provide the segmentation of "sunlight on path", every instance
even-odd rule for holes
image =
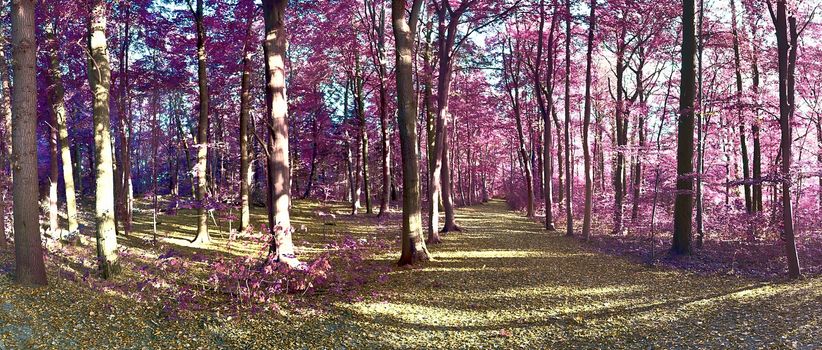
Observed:
[[[371,287],[384,295],[357,302],[337,304],[331,315],[299,322],[299,331],[313,331],[312,341],[319,340],[328,346],[425,347],[457,348],[487,346],[542,348],[591,347],[618,347],[637,348],[681,346],[755,348],[773,346],[821,346],[820,317],[817,312],[794,312],[799,310],[819,310],[822,303],[822,287],[817,278],[791,285],[767,284],[736,277],[695,275],[684,272],[642,266],[620,258],[597,254],[585,249],[574,239],[543,231],[539,225],[507,210],[504,203],[497,201],[485,205],[461,209],[457,220],[465,228],[464,232],[445,235],[443,244],[430,247],[436,261],[415,269],[397,269],[387,284]],[[292,338],[287,345],[306,344]]]

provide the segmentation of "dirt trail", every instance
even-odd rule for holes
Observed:
[[[508,210],[503,202],[496,202],[458,210],[458,220],[465,232],[446,235],[443,244],[431,247],[435,261],[422,268],[394,271],[389,283],[378,288],[389,296],[350,304],[339,304],[334,315],[301,323],[301,331],[314,334],[313,339],[327,346],[415,347],[470,348],[478,347],[577,348],[623,347],[628,348],[748,348],[781,347],[822,348],[822,315],[816,311],[822,306],[822,284],[818,278],[791,284],[767,284],[742,278],[722,276],[701,276],[681,271],[649,267],[587,250],[574,239],[543,231],[540,225]]]

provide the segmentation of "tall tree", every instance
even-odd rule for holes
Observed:
[[[343,137],[346,154],[345,159],[349,190],[348,194],[351,206],[351,215],[356,215],[360,206],[359,197],[358,179],[359,175],[357,169],[358,169],[354,161],[351,138],[347,129],[345,129]],[[349,119],[350,108],[349,107],[349,98],[352,84],[350,77],[346,81],[344,92],[343,107],[343,123],[346,123]]]
[[[49,95],[51,106],[51,110],[53,114],[58,135],[61,159],[62,163],[62,175],[64,181],[68,223],[68,231],[73,234],[77,233],[79,226],[78,222],[77,205],[74,180],[74,175],[71,151],[68,134],[66,115],[66,110],[64,100],[65,89],[63,84],[59,56],[57,49],[59,46],[55,39],[56,28],[52,28],[48,36],[51,41],[53,46],[50,52],[49,80],[51,81]]]
[[[403,172],[403,217],[401,241],[402,249],[398,264],[402,266],[428,260],[430,256],[423,238],[420,196],[419,164],[417,147],[418,143],[416,119],[417,119],[417,106],[414,92],[413,71],[413,52],[415,45],[416,26],[418,22],[423,0],[413,0],[410,10],[410,18],[406,20],[407,0],[392,0],[392,24],[394,32],[396,51],[396,69],[398,112],[398,121],[401,143],[401,153]]]
[[[439,71],[437,87],[437,110],[434,155],[435,159],[434,176],[430,179],[433,190],[429,199],[431,208],[429,212],[430,219],[429,230],[437,230],[439,212],[438,205],[441,194],[445,215],[445,224],[442,232],[459,231],[455,219],[450,177],[449,153],[446,136],[449,122],[451,117],[449,107],[454,58],[454,53],[460,20],[463,15],[475,1],[469,0],[462,0],[457,8],[453,8],[449,1],[434,1],[433,3],[438,20],[438,55]]]
[[[390,136],[388,113],[388,91],[387,84],[388,74],[385,38],[386,17],[385,13],[386,5],[380,0],[371,0],[366,2],[365,10],[367,19],[369,20],[368,31],[370,49],[372,58],[376,67],[379,92],[379,103],[378,107],[380,118],[381,152],[382,158],[382,191],[378,216],[382,216],[387,212],[390,201],[391,183],[391,159]]]
[[[266,74],[266,106],[269,129],[268,145],[269,149],[268,166],[269,225],[272,236],[271,253],[276,261],[282,262],[293,268],[299,267],[300,263],[295,256],[289,210],[291,193],[288,128],[288,106],[287,101],[285,59],[288,41],[285,26],[286,11],[289,0],[262,0],[265,26],[264,47]]]
[[[734,63],[735,83],[736,91],[735,98],[737,117],[739,124],[739,129],[740,151],[742,159],[742,167],[744,184],[743,185],[746,213],[752,213],[754,206],[752,199],[751,186],[750,167],[745,126],[745,121],[743,115],[742,97],[743,93],[742,86],[741,61],[740,56],[739,37],[737,29],[737,16],[735,0],[730,0],[732,45],[734,57]]]
[[[96,198],[95,211],[97,250],[98,260],[103,278],[111,278],[119,273],[120,267],[117,251],[117,241],[114,217],[115,205],[113,196],[114,188],[112,149],[111,141],[109,96],[111,81],[106,33],[107,15],[106,0],[93,0],[91,8],[89,34],[89,48],[90,56],[88,64],[89,83],[93,97],[93,107],[96,178]]]
[[[131,171],[131,149],[130,145],[132,129],[130,101],[129,97],[131,86],[129,80],[129,59],[131,40],[131,1],[127,0],[121,2],[124,17],[123,21],[124,25],[123,34],[119,57],[119,89],[117,101],[119,125],[120,152],[118,156],[120,161],[119,167],[115,163],[116,171],[115,178],[119,179],[118,189],[115,193],[120,193],[119,202],[121,218],[125,235],[129,235],[132,229],[134,193]]]
[[[424,30],[425,36],[425,40],[422,51],[422,62],[423,66],[420,80],[423,87],[423,95],[424,119],[426,123],[426,145],[428,162],[427,181],[427,192],[429,204],[428,211],[429,218],[427,244],[436,244],[441,243],[439,231],[439,210],[441,189],[439,180],[440,172],[438,163],[439,159],[436,155],[436,147],[437,119],[435,111],[433,89],[434,82],[433,81],[435,61],[433,50],[433,18],[426,21],[427,24]]]
[[[369,140],[368,136],[367,121],[365,111],[365,100],[366,98],[364,89],[365,79],[360,60],[359,50],[355,48],[354,94],[355,98],[355,109],[359,123],[359,133],[360,155],[362,166],[362,186],[365,198],[366,210],[366,214],[372,214],[373,210],[371,200],[369,166],[369,153],[368,146]]]
[[[695,115],[696,119],[697,139],[697,159],[695,179],[695,218],[697,238],[696,243],[697,248],[702,248],[704,233],[703,214],[704,212],[702,182],[704,159],[704,141],[705,135],[704,131],[705,117],[704,89],[703,72],[703,57],[705,41],[704,28],[704,0],[699,0],[699,8],[697,34],[698,41],[697,46],[697,87],[696,108],[698,112]],[[750,203],[748,190],[747,202]],[[747,159],[747,149],[744,156]]]
[[[151,162],[151,176],[152,214],[152,241],[156,243],[157,239],[158,211],[159,213],[158,202],[158,155],[160,126],[159,123],[159,95],[155,92],[150,96],[151,120],[152,157]]]
[[[11,96],[10,71],[8,68],[8,59],[6,55],[6,49],[8,42],[9,34],[7,29],[0,29],[0,62],[0,89],[2,89],[2,96],[0,96],[0,114],[3,116],[2,151],[3,160],[0,164],[8,180],[3,182],[0,188],[0,218],[4,218],[0,223],[0,248],[7,246],[6,237],[7,229],[5,223],[7,209],[5,200],[6,196],[12,192],[11,181],[13,171],[10,166],[11,165],[12,147],[12,115]],[[10,6],[4,6],[3,15],[7,15],[6,10],[10,10]]]
[[[760,48],[760,37],[757,30],[757,16],[753,13],[753,9],[748,8],[748,19],[751,31],[751,67],[751,86],[753,97],[755,100],[755,106],[754,110],[755,118],[751,128],[753,140],[752,175],[753,184],[752,193],[752,212],[759,212],[763,211],[761,165],[762,159],[761,152],[760,131],[761,115],[759,103],[760,97],[760,75],[758,59]],[[742,3],[751,5],[755,2],[744,2]]]
[[[644,43],[637,46],[637,69],[631,68],[635,73],[636,79],[636,90],[631,100],[633,101],[638,99],[639,104],[636,129],[635,134],[639,137],[636,146],[640,152],[645,149],[647,136],[646,125],[647,116],[644,107],[646,107],[649,93],[645,91],[645,65],[648,58]],[[632,210],[631,217],[633,223],[636,223],[639,215],[639,205],[641,197],[643,180],[643,157],[639,154],[633,156],[632,173]]]
[[[511,43],[511,37],[507,38],[508,54],[503,53],[504,69],[508,86],[506,88],[506,92],[509,97],[512,107],[516,123],[516,127],[519,144],[519,156],[523,166],[523,170],[525,178],[527,198],[526,214],[529,218],[535,216],[533,177],[531,163],[531,159],[527,149],[525,134],[523,128],[520,85],[521,87],[520,77],[522,73],[521,65],[523,60],[521,56],[522,51],[519,38],[516,41],[516,46]]]
[[[250,225],[250,194],[251,180],[250,167],[249,133],[250,99],[250,63],[252,54],[250,42],[251,40],[251,31],[254,17],[252,14],[249,19],[243,49],[240,101],[240,123],[239,127],[240,149],[240,199],[241,205],[240,230],[244,231],[248,229]]]
[[[553,220],[553,169],[551,121],[551,114],[553,109],[554,63],[554,40],[555,36],[554,31],[558,18],[555,10],[552,16],[547,45],[548,56],[547,61],[545,84],[540,83],[541,76],[539,69],[542,59],[543,34],[545,17],[545,11],[544,0],[540,0],[540,9],[539,13],[540,19],[537,47],[537,61],[535,65],[536,69],[535,75],[536,95],[540,111],[543,129],[543,147],[542,151],[543,157],[543,182],[545,202],[545,229],[551,231],[555,231],[555,226]],[[553,1],[554,8],[556,8],[556,0]],[[547,102],[542,103],[544,95]]]
[[[37,197],[31,194],[38,192],[37,168],[37,146],[36,129],[37,119],[36,52],[34,0],[12,1],[12,51],[14,79],[12,106],[12,150],[11,167],[13,171],[13,205],[16,273],[16,281],[25,285],[46,285],[47,281],[39,228]]]
[[[584,157],[584,166],[585,188],[583,228],[583,235],[586,239],[590,237],[592,214],[593,185],[592,174],[591,153],[589,147],[589,139],[591,116],[591,94],[592,72],[594,38],[596,25],[596,12],[597,0],[591,0],[589,5],[590,9],[587,43],[586,60],[585,97],[583,117],[583,127],[582,142]]]
[[[566,0],[565,5],[566,26],[565,49],[565,90],[564,107],[565,117],[564,144],[566,145],[565,154],[565,174],[566,182],[565,186],[566,200],[565,206],[566,212],[566,235],[570,236],[573,235],[573,230],[574,224],[573,219],[573,185],[574,181],[573,174],[571,149],[573,145],[571,141],[570,133],[571,125],[570,96],[570,83],[571,51],[572,31],[571,26],[572,22],[571,7],[571,0]]]
[[[615,73],[616,79],[615,86],[616,100],[614,140],[616,148],[615,152],[615,162],[613,172],[614,197],[613,232],[620,235],[623,231],[624,201],[626,191],[625,180],[626,165],[625,158],[625,149],[627,145],[627,131],[628,119],[625,112],[625,99],[624,76],[627,67],[626,54],[628,44],[626,39],[628,30],[627,25],[623,22],[617,30],[616,43],[616,62]],[[627,16],[627,9],[621,9],[623,21]]]
[[[742,157],[744,188],[746,211],[748,213],[755,211],[758,205],[756,197],[757,188],[754,188],[754,194],[751,193],[751,179],[746,137],[743,101],[743,86],[741,64],[740,43],[737,25],[737,14],[735,0],[730,0],[732,45],[734,57],[735,93],[735,99],[737,119],[739,123],[740,143],[740,150]],[[751,230],[751,239],[755,238],[754,234],[755,230]]]
[[[682,11],[682,19],[683,27],[682,34],[681,57],[680,103],[679,110],[680,118],[678,123],[677,164],[676,196],[674,210],[674,227],[672,251],[677,254],[691,254],[693,203],[693,191],[694,121],[695,78],[695,57],[696,49],[695,26],[695,5],[694,0],[683,0]]]
[[[206,39],[206,34],[204,20],[204,0],[196,0],[196,8],[192,8],[190,0],[188,4],[194,18],[197,32],[197,52],[199,99],[199,118],[197,130],[197,171],[196,198],[198,203],[197,210],[198,221],[197,232],[194,242],[201,244],[210,242],[210,238],[207,225],[207,218],[208,212],[206,206],[207,184],[208,136],[209,110],[209,97],[207,68],[207,58],[205,45]]]
[[[49,188],[48,200],[49,228],[49,234],[52,239],[56,239],[60,236],[59,227],[58,198],[59,167],[57,138],[58,134],[55,126],[56,122],[56,116],[53,112],[49,124],[48,142],[49,160],[50,167],[48,176]]]
[[[795,109],[794,99],[795,81],[794,77],[798,39],[798,34],[796,19],[792,13],[788,14],[786,0],[777,0],[775,12],[771,1],[767,2],[769,11],[775,26],[776,32],[778,59],[778,77],[780,109],[780,124],[781,136],[780,147],[781,153],[780,180],[781,184],[782,228],[781,236],[785,243],[785,248],[788,265],[788,273],[790,278],[799,278],[801,274],[800,265],[796,247],[795,238],[791,188],[792,182],[792,173],[791,169],[792,157],[792,126]]]

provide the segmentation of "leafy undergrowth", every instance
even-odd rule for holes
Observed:
[[[703,274],[739,275],[764,280],[779,281],[784,279],[787,273],[784,243],[777,239],[750,241],[735,239],[707,239],[701,248],[695,248],[694,254],[689,256],[678,256],[670,254],[671,238],[669,233],[646,234],[641,236],[605,234],[601,233],[590,238],[589,242],[598,252],[629,257],[638,262],[684,269]],[[803,275],[809,277],[822,275],[822,248],[818,244],[818,238],[804,237],[797,238],[797,244]]]
[[[611,213],[613,209],[608,206],[601,206],[594,212],[590,237],[583,237],[581,233],[583,214],[581,208],[575,206],[575,220],[576,237],[599,252],[626,257],[639,263],[682,269],[702,274],[735,275],[766,281],[783,281],[787,274],[787,266],[784,241],[778,235],[779,228],[765,216],[738,214],[719,217],[705,225],[705,233],[702,246],[698,246],[696,236],[692,247],[694,251],[692,255],[682,256],[670,254],[673,227],[671,222],[672,212],[656,213],[655,224],[651,226],[650,213],[645,217],[640,215],[636,221],[631,220],[626,210],[624,232],[614,233]],[[809,218],[802,218],[803,226],[798,226],[796,242],[803,275],[807,277],[822,275],[822,225]],[[555,225],[560,232],[565,230],[564,208],[554,209]],[[509,208],[523,212],[523,198],[507,199]],[[533,220],[544,223],[544,211],[539,211]]]
[[[46,246],[46,257],[50,288],[28,289],[11,284],[11,275],[4,276],[3,308],[8,314],[0,313],[0,321],[7,321],[11,326],[0,329],[0,350],[8,343],[26,348],[43,344],[32,335],[46,328],[49,334],[64,333],[50,325],[55,323],[52,317],[86,320],[100,314],[110,316],[109,321],[129,316],[130,310],[141,310],[138,317],[147,317],[149,324],[163,329],[168,322],[181,326],[206,320],[236,320],[261,314],[279,316],[320,311],[331,301],[354,301],[362,299],[360,287],[366,283],[385,283],[390,266],[365,259],[375,252],[387,250],[391,242],[386,237],[387,220],[370,217],[349,218],[344,215],[344,204],[305,202],[295,208],[297,232],[293,233],[298,257],[303,260],[300,268],[292,269],[269,258],[267,242],[272,241],[264,224],[264,213],[254,211],[253,224],[259,228],[237,233],[235,218],[229,211],[224,217],[215,217],[213,221],[226,224],[210,228],[211,240],[209,244],[192,245],[184,235],[194,231],[192,211],[184,205],[160,218],[156,240],[145,217],[137,216],[133,234],[119,237],[122,274],[111,281],[100,279],[96,271],[95,248],[92,237],[84,237],[85,244],[65,244],[48,239]],[[18,329],[15,317],[46,307],[56,309],[50,299],[19,305],[12,302],[33,291],[28,298],[35,300],[42,296],[81,305],[88,298],[95,300],[80,308],[72,307],[72,312],[55,314],[47,310],[37,316],[23,318],[48,321],[38,326],[26,322]],[[11,252],[0,252],[0,273],[12,272],[13,258]],[[116,332],[92,341],[92,344],[117,344]],[[160,339],[155,336],[138,336],[136,344],[149,344]],[[51,344],[71,345],[77,342],[72,335]],[[169,341],[180,334],[176,334],[159,342]]]
[[[376,237],[392,244],[388,247],[377,247],[357,266],[374,265],[376,281],[358,284],[353,294],[317,290],[305,295],[283,293],[277,310],[236,311],[205,308],[171,318],[162,312],[162,306],[107,290],[98,291],[85,284],[53,276],[51,287],[36,289],[13,286],[8,278],[0,278],[0,339],[8,346],[52,348],[179,348],[387,348],[817,348],[822,346],[822,318],[817,311],[822,307],[822,281],[817,277],[791,283],[765,282],[738,276],[699,275],[676,269],[638,264],[617,256],[599,254],[582,246],[577,239],[543,231],[539,224],[507,210],[504,202],[459,209],[457,219],[464,232],[444,235],[443,244],[429,247],[436,261],[412,268],[392,268],[397,256],[397,216],[385,220],[337,218],[338,235],[311,211],[317,211],[316,204],[297,203],[296,216],[308,229],[294,233],[305,261],[316,261],[330,242]],[[164,236],[163,241],[187,260],[197,252]],[[232,256],[217,244],[207,255]],[[156,251],[161,254],[170,252],[167,247]]]

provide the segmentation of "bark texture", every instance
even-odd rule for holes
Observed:
[[[16,281],[25,285],[43,285],[47,283],[39,225],[37,196],[31,194],[38,193],[37,170],[37,141],[36,137],[37,111],[35,16],[34,14],[35,0],[22,0],[12,2],[12,53],[14,73],[14,87],[12,105],[12,151],[11,166],[13,173],[13,206],[16,268],[15,275]]]
[[[401,242],[402,250],[398,265],[407,265],[422,261],[429,260],[429,254],[423,237],[420,198],[419,164],[417,146],[418,141],[417,130],[417,106],[414,92],[413,77],[413,53],[417,22],[423,0],[413,0],[410,19],[406,20],[406,0],[392,0],[392,22],[396,46],[396,70],[398,105],[398,122],[401,141],[401,151],[403,174],[403,216]]]
[[[110,69],[107,45],[106,32],[107,13],[105,0],[94,0],[91,12],[91,18],[89,38],[89,49],[91,56],[89,63],[89,84],[92,90],[94,111],[93,115],[95,148],[96,186],[95,215],[97,247],[97,253],[102,275],[106,279],[111,278],[120,272],[120,267],[117,252],[117,241],[114,217],[115,205],[113,196],[114,188],[113,163],[110,121],[109,95],[111,82],[110,77]]]
[[[79,227],[77,213],[77,206],[71,149],[69,141],[67,125],[67,114],[64,101],[64,96],[65,92],[61,76],[59,56],[55,48],[51,53],[50,57],[49,78],[51,81],[51,88],[49,96],[58,134],[59,146],[62,164],[62,174],[65,186],[65,193],[68,223],[68,231],[73,234],[77,232]]]
[[[197,214],[198,218],[197,231],[194,242],[199,244],[210,243],[210,238],[207,225],[208,211],[206,207],[207,185],[208,141],[209,97],[207,71],[207,57],[205,47],[206,35],[204,23],[204,7],[203,0],[197,0],[196,7],[194,10],[197,34],[197,51],[198,73],[199,101],[199,118],[197,130],[197,169],[196,198],[198,203]]]
[[[272,235],[271,252],[275,259],[288,265],[293,268],[301,266],[295,255],[293,243],[289,212],[291,189],[289,155],[288,126],[287,118],[288,112],[285,73],[285,56],[287,48],[287,34],[285,28],[285,19],[288,0],[263,0],[263,6],[265,26],[264,46],[266,67],[266,102],[268,117],[268,122],[270,126],[268,143],[269,149],[268,167],[269,203],[269,224]]]
[[[591,154],[589,144],[589,138],[591,118],[591,94],[592,72],[592,59],[594,39],[596,24],[596,0],[590,0],[590,6],[589,25],[587,37],[586,66],[585,89],[585,97],[583,117],[583,126],[582,143],[584,159],[584,172],[585,184],[583,225],[582,234],[586,239],[590,237],[592,216],[592,208],[593,186],[592,173]]]
[[[679,118],[678,127],[676,195],[674,209],[674,227],[672,251],[677,254],[691,254],[693,203],[693,192],[694,120],[695,78],[695,54],[696,50],[695,27],[695,7],[694,0],[683,0],[683,37],[681,53],[682,66],[681,70]]]

